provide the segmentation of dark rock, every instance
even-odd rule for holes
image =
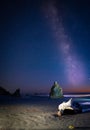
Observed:
[[[20,97],[21,96],[20,91],[20,89],[16,89],[16,91],[12,94],[4,88],[2,87],[0,87],[0,95],[3,96],[11,96]]]
[[[59,98],[63,97],[63,94],[62,89],[57,82],[54,82],[54,84],[51,88],[51,90],[49,96],[52,98]]]
[[[20,89],[16,89],[16,91],[11,95],[15,97],[20,97],[21,96],[20,91]]]
[[[0,95],[2,95],[7,96],[5,95],[11,96],[10,92],[9,92],[5,89],[2,87],[0,87]]]
[[[69,109],[65,109],[63,112],[63,115],[71,115],[76,114],[76,112],[73,108],[73,110]]]

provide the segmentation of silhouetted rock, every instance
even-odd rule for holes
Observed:
[[[20,91],[20,89],[16,89],[16,91],[11,95],[15,97],[20,97],[21,96]]]
[[[0,95],[2,95],[7,96],[5,95],[11,96],[10,92],[9,92],[5,89],[2,87],[0,87]]]
[[[52,98],[59,98],[63,97],[63,94],[62,89],[57,82],[54,82],[54,84],[51,88],[51,90],[49,96]]]
[[[76,111],[73,109],[66,109],[64,110],[62,115],[67,115],[70,114],[68,115],[76,114]]]

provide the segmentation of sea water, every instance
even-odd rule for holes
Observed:
[[[84,95],[85,94],[81,95],[73,94],[72,95],[68,94],[69,95],[65,95],[63,96],[65,97],[61,98],[56,99],[58,98],[53,99],[55,98],[51,98],[47,95],[38,95],[24,96],[18,97],[4,96],[0,96],[0,105],[36,105],[41,106],[45,105],[46,106],[50,106],[54,108],[52,109],[56,108],[54,109],[58,108],[58,106],[60,103],[68,101],[71,97],[72,98],[72,102],[76,102],[80,103],[80,104],[82,107],[83,112],[85,112],[90,111],[90,94]]]

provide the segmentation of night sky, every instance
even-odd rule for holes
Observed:
[[[17,88],[20,88],[22,93],[49,92],[52,85],[54,81],[57,81],[63,89],[64,92],[90,92],[90,4],[89,0],[21,0],[2,0],[0,3],[0,86],[2,86],[8,90],[12,92]]]

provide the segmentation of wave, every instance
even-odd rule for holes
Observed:
[[[90,97],[90,94],[66,94],[68,95],[64,95],[64,97]]]

